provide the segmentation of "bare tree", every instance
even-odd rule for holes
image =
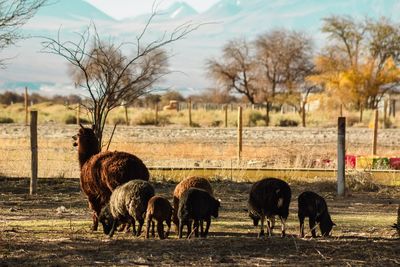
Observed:
[[[293,93],[299,93],[300,88],[304,87],[305,79],[313,70],[313,65],[312,61],[313,57],[312,41],[303,33],[285,30],[273,30],[259,36],[255,42],[257,59],[259,67],[258,71],[259,89],[262,90],[262,94],[266,103],[266,123],[269,124],[269,113],[273,102],[276,101],[276,95],[279,90],[279,94],[290,95]]]
[[[0,0],[0,51],[9,46],[14,44],[23,37],[19,31],[20,28],[30,19],[35,15],[39,8],[45,4],[47,0]]]
[[[209,73],[217,83],[227,91],[236,91],[237,93],[245,95],[251,104],[255,104],[257,100],[257,95],[258,91],[255,82],[255,62],[253,57],[251,54],[251,50],[249,45],[245,40],[241,39],[242,40],[231,40],[223,49],[222,60],[211,59],[207,63],[207,68]]]
[[[71,74],[76,85],[87,91],[89,95],[89,101],[83,105],[88,111],[92,118],[95,132],[100,144],[102,144],[103,131],[109,112],[120,105],[122,101],[128,105],[141,96],[152,92],[156,83],[170,72],[168,68],[168,57],[163,47],[183,38],[196,29],[201,25],[188,23],[180,25],[169,33],[165,32],[160,38],[143,45],[142,40],[157,12],[153,8],[153,12],[142,32],[136,37],[136,41],[132,43],[122,43],[117,45],[110,41],[104,41],[98,33],[94,24],[90,25],[83,33],[79,34],[79,40],[75,42],[69,40],[65,41],[61,40],[59,34],[57,39],[47,38],[42,42],[44,52],[59,55],[69,62],[71,66]],[[124,52],[130,47],[134,49],[133,55],[125,55]]]

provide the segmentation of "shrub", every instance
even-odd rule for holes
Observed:
[[[155,114],[153,113],[147,113],[145,112],[139,117],[134,120],[134,124],[139,125],[155,125],[156,123],[155,118]],[[170,124],[169,116],[168,115],[164,115],[158,114],[158,118],[157,125],[163,125]]]
[[[213,127],[219,127],[224,123],[220,120],[215,120],[211,122],[210,126]]]
[[[72,115],[67,115],[64,120],[65,124],[77,124],[77,120],[76,116]],[[82,118],[80,118],[80,123],[84,124],[88,124],[90,122],[86,119]]]
[[[297,127],[299,123],[298,121],[290,119],[279,119],[276,125],[276,126],[285,127]]]
[[[349,189],[353,191],[363,191],[372,192],[377,191],[381,188],[373,181],[371,174],[366,172],[362,172],[355,171],[355,172],[350,174],[346,176],[346,184]]]
[[[126,124],[126,122],[125,118],[121,117],[115,117],[114,119],[113,117],[113,122],[114,126],[116,124],[121,124],[119,125],[123,124],[122,125]]]
[[[12,118],[6,117],[0,117],[0,123],[5,123],[3,124],[10,123],[14,123],[14,120]]]
[[[264,117],[260,112],[256,111],[251,111],[253,112],[249,113],[248,122],[248,126],[257,126],[257,125],[259,121],[263,121],[264,119]]]

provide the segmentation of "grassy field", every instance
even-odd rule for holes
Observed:
[[[136,265],[151,266],[170,265],[174,266],[203,265],[241,266],[258,265],[345,265],[392,266],[400,264],[400,242],[391,226],[396,220],[395,216],[400,194],[399,188],[381,187],[376,192],[352,192],[345,198],[334,197],[334,181],[314,182],[289,181],[293,194],[288,221],[287,237],[281,238],[278,234],[280,226],[279,221],[273,238],[257,239],[258,229],[253,227],[245,211],[247,198],[251,184],[226,181],[212,181],[216,196],[222,200],[219,218],[212,221],[209,238],[202,239],[179,240],[173,232],[167,240],[150,239],[146,240],[142,234],[139,238],[132,237],[129,233],[117,233],[111,240],[100,232],[90,232],[91,219],[85,198],[79,190],[79,179],[39,179],[38,196],[28,196],[28,179],[0,178],[0,262],[0,266],[21,266],[44,265],[61,266],[80,265],[119,266]],[[313,190],[326,197],[333,221],[337,224],[331,237],[312,239],[308,230],[305,238],[298,238],[297,197],[303,190]],[[166,181],[153,182],[157,193],[171,199],[175,183]]]
[[[39,123],[45,123],[52,122],[65,124],[67,120],[76,115],[77,106],[67,106],[49,103],[41,103],[30,106],[30,110],[37,110],[39,113]],[[224,110],[206,110],[203,108],[192,110],[192,123],[197,127],[224,127],[225,115]],[[306,119],[308,127],[335,127],[337,123],[337,116],[339,116],[339,111],[316,110],[308,113]],[[159,125],[170,125],[189,126],[188,109],[180,111],[159,111],[158,116],[158,121]],[[144,108],[128,108],[128,120],[131,125],[154,125],[155,119],[155,110]],[[0,123],[4,118],[8,118],[17,123],[25,123],[25,112],[22,104],[17,103],[12,105],[0,105]],[[347,117],[347,121],[348,125],[358,127],[368,127],[372,126],[373,118],[373,112],[369,110],[364,111],[363,121],[359,123],[359,116],[358,112],[344,110],[343,115]],[[266,111],[262,109],[257,110],[253,110],[250,108],[243,111],[243,126],[266,126],[263,117]],[[279,112],[271,112],[271,126],[279,125],[280,121],[286,119],[295,121],[301,126],[301,120],[298,112],[290,112],[283,114]],[[121,107],[116,109],[111,112],[106,123],[113,124],[117,122],[121,123],[125,123],[125,109]],[[237,125],[237,110],[228,108],[228,127],[233,127]],[[387,125],[391,127],[400,127],[400,122],[399,118],[387,118]],[[88,114],[83,109],[80,115],[81,119],[90,120]],[[381,114],[380,123],[382,127],[383,115]]]

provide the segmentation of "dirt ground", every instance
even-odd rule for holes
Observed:
[[[0,178],[0,266],[131,266],[135,265],[148,266],[168,265],[173,266],[207,265],[230,266],[288,265],[393,266],[400,264],[400,242],[391,226],[395,221],[397,207],[400,202],[400,188],[382,187],[376,192],[353,192],[345,198],[334,197],[335,188],[333,183],[308,183],[290,182],[293,194],[288,222],[287,237],[283,238],[279,236],[280,223],[278,221],[273,238],[257,239],[258,229],[254,228],[245,211],[247,198],[251,184],[222,181],[212,181],[216,196],[222,200],[219,218],[212,221],[209,238],[203,239],[185,239],[179,240],[174,232],[165,240],[152,239],[146,240],[143,235],[137,239],[128,233],[118,233],[111,239],[103,235],[101,231],[93,232],[89,230],[91,223],[90,213],[84,195],[80,192],[78,179],[39,179],[38,196],[28,196],[29,181],[25,179],[11,178]],[[298,238],[297,197],[303,190],[313,190],[324,196],[327,200],[333,221],[337,224],[331,237],[312,239],[309,234],[304,238]],[[175,183],[166,181],[153,183],[157,193],[166,196],[171,200]]]

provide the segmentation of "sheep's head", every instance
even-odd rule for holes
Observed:
[[[260,216],[253,211],[250,210],[249,213],[249,217],[253,220],[253,224],[254,226],[258,226],[260,220]]]
[[[108,235],[110,232],[113,226],[115,220],[112,215],[111,213],[109,204],[108,204],[104,207],[103,207],[101,211],[99,216],[99,220],[103,226],[103,230],[104,234]]]
[[[212,214],[211,214],[214,218],[218,218],[219,214],[220,200],[216,200],[215,198],[214,206],[212,212]]]
[[[330,217],[326,217],[328,218],[321,220],[320,224],[319,224],[322,236],[329,236],[332,230],[333,226],[336,226],[335,222],[334,224]]]

